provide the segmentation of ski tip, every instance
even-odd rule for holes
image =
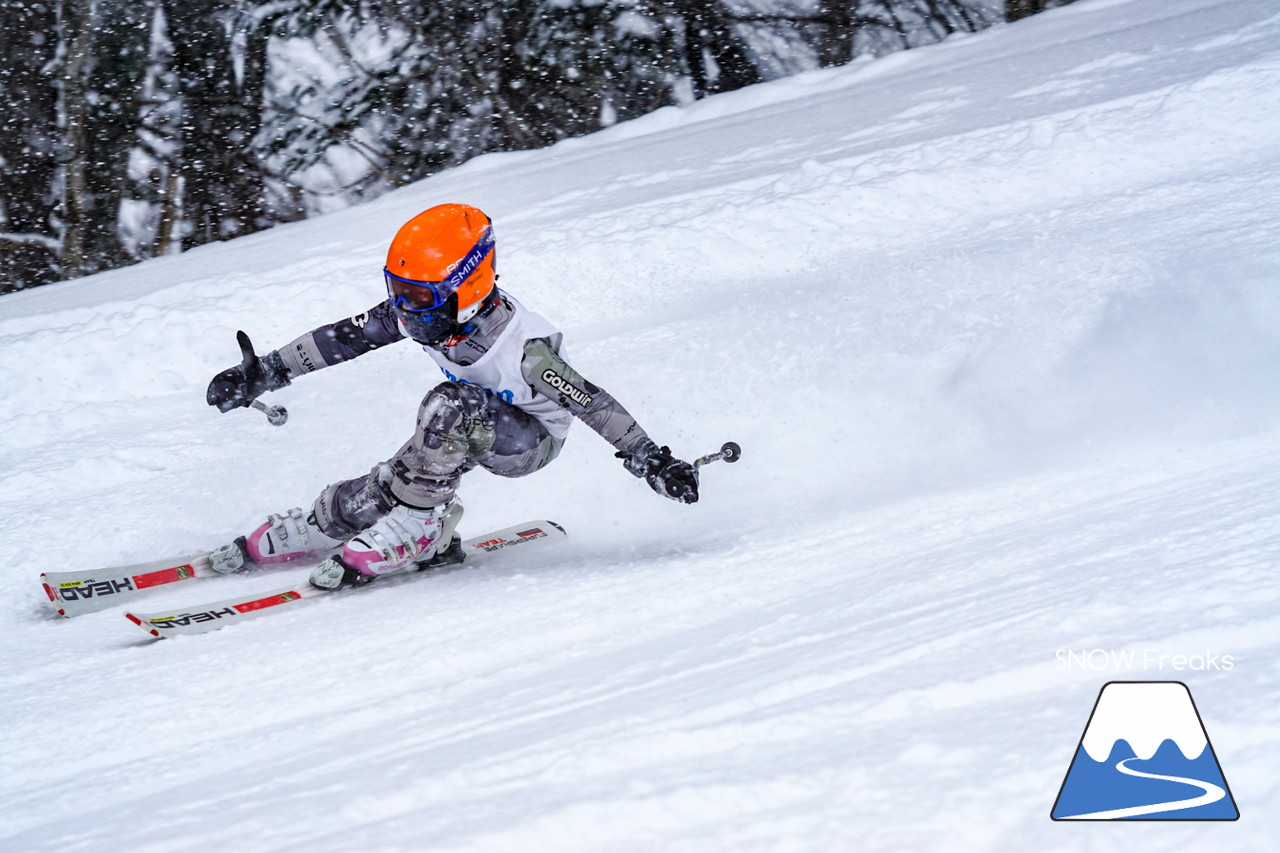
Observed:
[[[165,638],[162,634],[155,629],[144,624],[142,619],[130,612],[127,612],[123,615],[137,626],[141,627],[154,637],[159,638]]]
[[[42,573],[40,579],[45,592],[48,597],[53,608],[60,616],[68,617],[66,610],[60,606],[59,597],[48,581],[46,575]]]

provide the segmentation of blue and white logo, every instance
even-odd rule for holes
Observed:
[[[1055,820],[1236,820],[1240,816],[1188,688],[1181,682],[1110,682],[1103,686],[1050,815]]]
[[[457,376],[441,365],[440,370],[450,381],[467,385],[472,385],[479,388],[491,397],[495,397],[507,403],[514,404],[514,392],[510,390],[506,390],[496,391],[488,387]]]

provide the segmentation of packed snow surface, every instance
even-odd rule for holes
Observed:
[[[1087,0],[942,45],[749,88],[538,151],[484,157],[358,208],[133,267],[0,298],[0,514],[6,567],[0,575],[0,849],[7,851],[542,851],[1265,850],[1280,837],[1280,13],[1275,0]],[[248,409],[221,416],[203,403],[209,377],[238,360],[234,332],[244,328],[262,351],[379,302],[385,246],[404,219],[443,200],[478,204],[496,220],[502,286],[562,326],[582,373],[620,398],[655,438],[688,459],[738,440],[743,461],[704,468],[702,502],[683,507],[654,495],[581,423],[553,467],[516,482],[477,472],[464,479],[467,535],[533,518],[554,518],[571,533],[560,549],[309,604],[216,633],[155,642],[112,609],[66,621],[52,613],[36,575],[192,553],[251,529],[265,513],[308,504],[328,481],[362,474],[409,436],[419,398],[442,376],[410,342],[304,378],[270,398],[292,414],[281,429]],[[1048,815],[1101,686],[1112,679],[1185,681],[1242,814],[1237,823],[1060,824]],[[149,612],[280,585],[298,567],[179,586],[145,600]]]

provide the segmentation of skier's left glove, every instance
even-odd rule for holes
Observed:
[[[255,356],[241,364],[222,371],[211,380],[206,395],[208,404],[216,407],[225,414],[235,408],[248,406],[263,393],[285,387],[290,384],[289,371],[276,350],[260,356]]]
[[[698,478],[694,465],[673,457],[668,447],[660,447],[650,440],[646,439],[630,451],[621,451],[616,454],[630,473],[646,480],[655,491],[665,496],[683,503],[695,503],[698,499]]]

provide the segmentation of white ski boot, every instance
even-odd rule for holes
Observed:
[[[296,507],[283,514],[271,514],[264,523],[247,536],[238,538],[233,542],[215,549],[210,555],[211,566],[217,571],[225,574],[241,570],[248,563],[271,565],[288,562],[316,552],[330,550],[342,544],[341,540],[334,539],[324,534],[315,525],[313,516],[304,514],[301,508]]]
[[[448,562],[460,562],[462,557],[460,542],[453,534],[463,513],[462,505],[456,499],[447,504],[429,509],[418,509],[399,504],[367,529],[347,542],[341,554],[327,559],[312,571],[309,582],[318,589],[333,590],[367,583],[382,575],[402,570],[418,564],[424,569],[449,564],[436,559],[453,558]]]

